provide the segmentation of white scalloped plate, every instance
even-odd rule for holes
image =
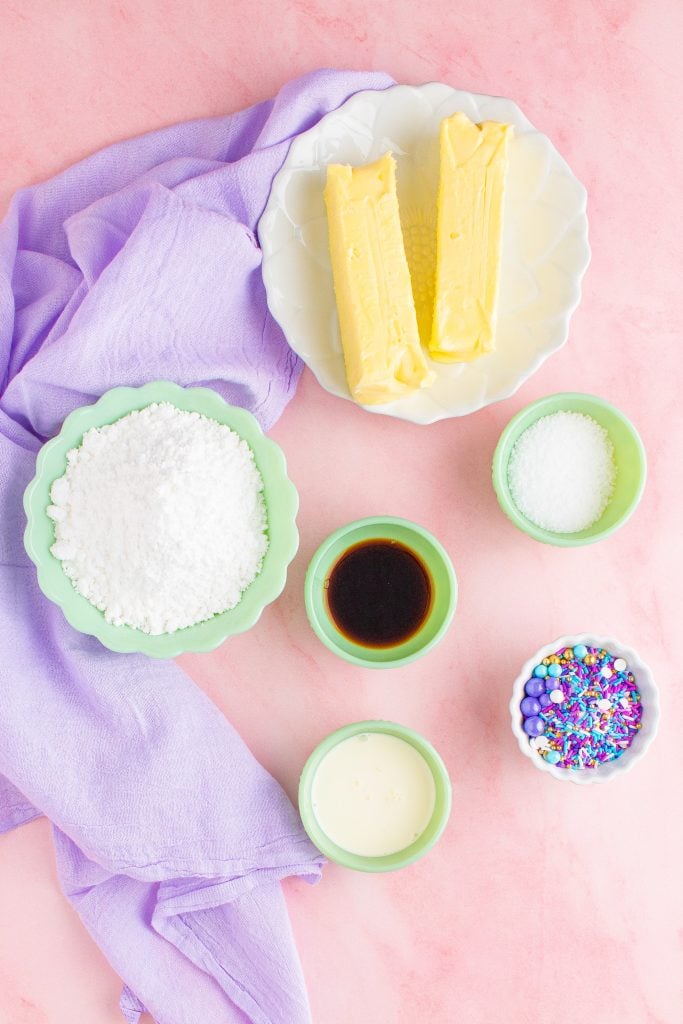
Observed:
[[[346,381],[332,277],[323,193],[327,163],[365,164],[391,150],[396,156],[399,200],[407,252],[426,237],[429,246],[435,218],[438,171],[438,131],[442,118],[463,110],[473,121],[496,120],[515,125],[506,189],[496,351],[467,364],[432,363],[438,377],[433,386],[386,405],[365,407],[371,411],[425,424],[448,417],[465,415],[514,393],[550,355],[567,341],[570,316],[580,301],[580,283],[590,260],[585,190],[547,138],[537,131],[511,100],[459,91],[438,82],[415,87],[402,85],[385,90],[360,92],[293,141],[284,165],[276,177],[258,231],[263,254],[263,273],[269,306],[291,346],[329,392],[351,400]]]

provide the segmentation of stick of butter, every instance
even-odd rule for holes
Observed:
[[[328,165],[325,191],[333,275],[347,378],[352,397],[361,404],[377,404],[389,402],[431,384],[434,377],[420,344],[416,315],[399,216],[395,161],[391,153],[387,153],[374,163],[360,167]]]
[[[434,360],[446,362],[468,361],[493,350],[502,232],[502,214],[508,139],[512,131],[511,126],[495,122],[485,122],[476,126],[461,112],[442,120],[440,128],[440,171],[437,222],[437,252],[434,313],[429,352]]]

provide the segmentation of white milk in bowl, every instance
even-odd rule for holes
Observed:
[[[312,808],[319,825],[328,838],[344,850],[360,856],[385,857],[407,848],[423,833],[434,813],[436,795],[434,778],[426,761],[412,745],[399,737],[385,733],[369,732],[353,736],[338,743],[323,757],[316,770],[311,789]]]

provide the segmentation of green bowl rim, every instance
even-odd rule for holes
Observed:
[[[647,460],[645,448],[638,432],[627,416],[607,400],[589,393],[577,392],[560,392],[539,398],[525,406],[511,418],[501,433],[494,452],[492,463],[492,483],[500,507],[507,517],[522,531],[537,541],[560,547],[576,547],[594,543],[611,535],[628,521],[641,500],[647,477]],[[509,454],[504,458],[509,439],[518,424],[532,413],[546,406],[555,406],[558,402],[580,400],[606,410],[623,424],[631,436],[637,449],[640,463],[639,483],[623,515],[613,524],[587,536],[555,533],[536,526],[519,511],[512,500],[507,485],[507,465]]]
[[[425,737],[408,727],[388,720],[365,720],[348,724],[327,735],[315,748],[308,758],[301,773],[298,790],[299,812],[306,832],[311,840],[324,856],[344,867],[369,873],[381,873],[400,869],[414,863],[432,849],[441,837],[448,823],[452,807],[452,787],[450,777],[442,757]],[[411,845],[390,855],[379,857],[368,857],[348,852],[329,839],[319,826],[312,809],[310,797],[313,780],[321,760],[331,749],[344,740],[365,732],[373,732],[393,735],[407,742],[422,755],[434,778],[437,804],[441,796],[442,806],[438,813],[436,807],[428,826]],[[435,831],[426,841],[422,837],[436,821]]]
[[[36,566],[39,586],[44,595],[60,607],[68,622],[79,632],[94,636],[107,648],[118,653],[142,653],[154,658],[173,658],[187,652],[202,653],[215,649],[229,637],[247,631],[258,621],[265,607],[280,595],[285,586],[288,567],[298,550],[299,538],[296,521],[299,504],[298,492],[287,475],[286,459],[280,446],[265,435],[255,417],[248,410],[228,404],[212,387],[183,387],[170,381],[156,380],[139,387],[120,386],[110,389],[92,404],[78,407],[65,418],[58,434],[43,445],[38,453],[34,476],[24,491],[23,502],[27,523],[24,533],[24,546],[29,557]],[[261,595],[251,608],[241,600],[236,607],[242,610],[236,625],[231,625],[228,618],[234,609],[175,632],[152,636],[131,627],[119,627],[106,622],[101,612],[95,625],[83,626],[81,612],[94,607],[69,584],[71,591],[64,590],[62,583],[55,585],[46,568],[47,560],[55,557],[35,540],[38,518],[45,515],[45,507],[39,500],[39,492],[46,482],[47,467],[54,453],[65,453],[75,445],[64,442],[64,434],[74,429],[82,435],[91,427],[106,424],[153,403],[167,401],[177,406],[180,395],[195,406],[194,410],[228,425],[245,440],[253,452],[264,481],[264,491],[277,488],[279,516],[283,529],[278,538],[279,567],[273,564],[260,584]],[[268,463],[267,480],[259,460]],[[217,629],[215,624],[224,617],[225,628]],[[261,579],[269,552],[257,579]]]
[[[453,620],[458,600],[458,581],[450,556],[439,540],[426,528],[406,518],[393,516],[371,516],[354,520],[340,527],[325,538],[316,550],[309,563],[304,582],[304,598],[308,620],[318,639],[333,653],[350,663],[371,669],[386,669],[399,667],[411,663],[426,654],[440,642]],[[376,525],[401,526],[423,537],[433,548],[445,568],[449,583],[448,604],[442,624],[432,638],[417,651],[382,662],[343,650],[329,638],[321,627],[313,605],[313,581],[316,570],[332,546],[348,533],[359,528]]]

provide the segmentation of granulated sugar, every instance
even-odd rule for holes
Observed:
[[[557,533],[573,533],[586,529],[598,520],[604,511],[613,493],[616,474],[612,443],[606,430],[590,416],[575,412],[561,411],[541,418],[521,434],[512,450],[508,466],[508,480],[512,498],[519,511],[538,527]]]
[[[168,633],[198,623],[235,606],[260,569],[267,545],[263,482],[248,444],[228,427],[195,412],[182,411],[165,401],[131,413],[112,424],[87,431],[80,447],[69,451],[67,472],[52,484],[49,515],[55,522],[55,542],[51,549],[78,591],[116,625],[127,625],[152,634]]]

